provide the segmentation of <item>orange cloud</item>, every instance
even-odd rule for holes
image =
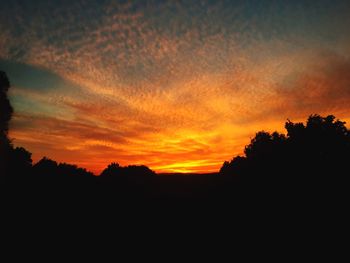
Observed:
[[[55,31],[47,28],[45,14],[38,10],[30,24],[19,21],[24,33],[16,37],[0,23],[0,58],[13,59],[45,69],[76,85],[44,93],[15,86],[12,93],[16,114],[12,122],[11,137],[15,138],[15,144],[24,146],[34,153],[34,161],[46,155],[59,161],[74,163],[98,173],[111,162],[145,164],[158,171],[204,172],[217,171],[223,162],[242,152],[244,147],[257,130],[283,130],[284,121],[288,118],[297,120],[304,119],[311,113],[335,114],[340,118],[349,119],[350,79],[348,50],[349,38],[333,45],[316,43],[307,37],[286,32],[278,34],[282,26],[274,23],[274,16],[270,16],[271,35],[266,37],[257,25],[255,15],[250,22],[242,18],[241,9],[227,10],[219,3],[212,3],[202,17],[192,16],[193,12],[203,9],[200,3],[189,12],[178,2],[166,1],[157,7],[148,6],[139,11],[132,3],[119,4],[112,2],[103,6],[101,19],[89,19],[75,15],[85,6],[85,1],[78,1],[68,10],[58,9],[55,14]],[[222,24],[209,22],[224,16],[231,24],[230,30]],[[171,17],[170,6],[182,14],[178,17]],[[25,47],[26,53],[16,52],[18,46]],[[31,103],[23,106],[23,100]],[[155,16],[159,21],[154,24]]]
[[[312,61],[305,70],[299,68],[300,63],[298,56],[290,61],[290,56],[276,58],[276,60],[289,62],[283,68],[274,60],[253,66],[248,62],[240,67],[221,74],[208,74],[188,80],[174,82],[175,87],[160,93],[148,93],[144,91],[133,97],[124,94],[122,98],[93,92],[96,99],[89,101],[93,88],[80,98],[67,97],[59,100],[55,103],[66,109],[71,115],[64,114],[59,118],[48,117],[44,115],[28,115],[18,112],[13,122],[12,137],[16,138],[16,144],[25,146],[33,151],[35,160],[45,155],[60,161],[76,163],[98,173],[110,162],[119,161],[123,166],[132,163],[148,165],[159,172],[208,172],[217,171],[223,162],[242,152],[245,146],[258,130],[275,130],[282,131],[285,119],[305,119],[309,113],[335,114],[342,118],[349,118],[346,112],[349,99],[349,62],[346,58],[332,54],[320,56],[303,54]],[[40,94],[16,89],[17,93],[24,93],[27,97],[40,102],[43,98]]]
[[[328,52],[322,51],[310,58],[310,60],[308,68],[289,77],[288,81],[280,84],[280,87],[276,87],[276,92],[274,101],[276,101],[275,110],[279,110],[277,106],[283,107],[293,116],[300,118],[310,113],[329,114],[334,114],[338,117],[344,119],[349,119],[350,99],[350,59],[333,52]]]

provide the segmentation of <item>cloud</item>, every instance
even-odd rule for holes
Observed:
[[[12,135],[20,145],[25,145],[38,156],[50,153],[57,161],[75,162],[97,171],[112,161],[119,161],[123,164],[138,162],[163,171],[167,169],[176,170],[182,166],[189,171],[198,171],[200,166],[213,171],[219,167],[221,162],[240,152],[258,129],[283,129],[283,122],[288,118],[304,118],[311,113],[331,112],[347,118],[349,91],[349,61],[347,55],[350,39],[346,37],[349,5],[336,1],[330,6],[318,5],[300,8],[294,2],[289,4],[225,1],[80,1],[37,1],[35,5],[29,1],[6,2],[0,13],[0,50],[1,66],[8,70],[15,87],[11,90],[11,98],[17,114],[12,123]]]
[[[346,118],[350,117],[348,113],[350,108],[350,62],[349,58],[343,56],[330,51],[321,51],[309,57],[308,68],[289,76],[287,80],[280,84],[283,87],[277,87],[276,92],[277,97],[275,101],[291,113],[300,117],[306,114],[314,113],[325,114],[335,114],[339,117]]]

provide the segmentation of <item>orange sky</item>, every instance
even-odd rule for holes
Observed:
[[[320,5],[298,8],[291,1],[281,7],[270,3],[260,7],[247,3],[234,4],[226,1],[205,1],[201,3],[165,1],[158,5],[144,5],[132,1],[122,4],[110,1],[89,6],[83,1],[78,1],[72,6],[59,6],[49,3],[28,16],[21,5],[6,7],[0,13],[0,69],[7,72],[12,83],[10,98],[15,110],[10,132],[16,146],[23,146],[33,153],[33,160],[37,161],[44,156],[63,162],[74,163],[98,174],[112,161],[122,165],[143,164],[158,172],[217,172],[223,162],[243,152],[244,147],[258,130],[283,131],[287,117],[293,121],[305,121],[310,114],[333,114],[343,120],[350,120],[350,38],[346,33],[349,25],[348,4],[337,0],[332,7]],[[5,17],[15,11],[14,23],[9,24]],[[54,14],[42,10],[56,10]],[[88,18],[82,13],[89,12]]]

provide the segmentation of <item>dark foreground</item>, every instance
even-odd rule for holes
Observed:
[[[331,180],[327,177],[321,176],[300,180],[299,176],[283,174],[283,180],[278,180],[279,176],[272,176],[259,180],[255,177],[225,176],[217,174],[195,175],[178,175],[130,176],[100,177],[92,176],[62,176],[38,175],[1,177],[0,189],[3,196],[1,200],[10,202],[15,201],[20,204],[47,204],[47,206],[58,204],[70,205],[74,203],[78,206],[107,205],[107,206],[135,204],[185,204],[194,203],[205,206],[210,205],[217,206],[224,205],[237,206],[249,204],[254,205],[265,205],[274,204],[282,206],[293,205],[305,206],[311,201],[312,206],[335,205],[343,204],[348,191],[346,182]]]
[[[109,236],[109,240],[118,240],[130,247],[141,246],[153,246],[157,244],[168,246],[168,241],[186,243],[191,247],[202,242],[208,245],[221,240],[228,244],[235,238],[239,243],[260,237],[262,244],[266,245],[264,240],[274,236],[274,240],[281,248],[286,246],[278,240],[298,240],[298,244],[309,246],[308,236],[319,242],[339,234],[347,224],[348,192],[346,185],[339,182],[301,181],[256,181],[246,180],[240,177],[213,174],[209,175],[128,176],[108,177],[34,176],[2,178],[0,183],[2,220],[3,229],[10,231],[8,236],[12,237],[14,232],[25,233],[29,242],[41,232],[42,241],[53,240],[58,236],[66,243],[72,243],[74,248],[76,241],[66,237],[77,236],[77,240],[86,239],[95,244],[104,240],[104,235]],[[101,238],[90,238],[96,235]]]

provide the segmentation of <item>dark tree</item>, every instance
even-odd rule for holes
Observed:
[[[347,178],[344,173],[347,169],[346,165],[350,160],[350,134],[344,122],[338,120],[332,115],[325,117],[317,115],[311,115],[308,119],[305,126],[303,123],[294,123],[288,120],[285,126],[287,132],[287,136],[278,133],[258,132],[249,145],[245,146],[244,157],[239,156],[234,158],[231,162],[225,162],[220,170],[220,174],[225,175],[233,175],[240,176],[250,182],[266,183],[272,185],[283,183],[292,185],[292,183],[315,185],[328,182],[343,181]]]
[[[2,143],[3,143],[8,141],[7,137],[9,125],[9,122],[12,116],[13,110],[13,109],[8,98],[7,93],[10,87],[10,83],[5,72],[1,71],[0,72],[0,138]]]
[[[58,166],[57,162],[50,159],[46,157],[44,157],[33,166],[33,170],[34,174],[42,176],[53,176],[58,175]]]
[[[111,163],[101,174],[100,176],[104,177],[109,176],[150,176],[155,175],[154,171],[153,171],[146,166],[142,165],[131,165],[124,167],[121,166],[117,163]]]
[[[110,163],[107,168],[103,170],[100,176],[104,177],[107,176],[117,176],[122,175],[122,167],[117,163]]]
[[[58,168],[58,173],[62,175],[69,176],[81,177],[83,176],[87,177],[88,176],[92,176],[94,175],[90,172],[89,172],[84,168],[77,167],[77,165],[70,164],[64,163],[60,163],[57,168]]]
[[[21,147],[15,147],[17,148],[12,148],[10,151],[10,157],[8,161],[8,166],[10,169],[12,175],[21,176],[28,176],[31,172],[32,164],[31,153],[26,150],[25,148]]]
[[[75,165],[64,163],[58,163],[46,157],[44,157],[33,166],[33,171],[35,175],[43,176],[47,177],[58,176],[71,176],[69,177],[93,176],[93,174],[85,169],[84,168],[80,168]]]
[[[279,133],[275,132],[272,134],[263,131],[259,132],[258,132],[249,145],[245,147],[245,151],[244,152],[247,158],[252,159],[267,158],[271,158],[271,156],[276,154],[278,150],[279,151],[286,139],[284,135]]]
[[[151,176],[155,175],[155,172],[151,170],[151,169],[144,165],[130,165],[128,166],[123,168],[123,171],[125,175],[132,176]]]
[[[9,171],[8,165],[10,160],[11,154],[12,146],[8,137],[9,122],[13,113],[13,109],[8,98],[7,93],[10,87],[10,83],[5,72],[0,71],[0,167],[1,175],[7,175]]]
[[[13,109],[8,98],[7,93],[10,87],[10,83],[5,72],[0,71],[0,167],[1,175],[10,175],[23,176],[29,174],[32,164],[31,153],[25,149],[21,147],[14,148],[9,138],[8,139],[9,122],[11,119],[13,113]]]

